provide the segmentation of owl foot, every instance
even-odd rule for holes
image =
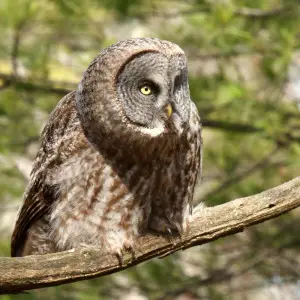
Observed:
[[[175,243],[174,238],[175,237],[179,236],[178,235],[178,232],[176,232],[176,233],[169,228],[166,228],[166,230],[165,234],[167,237],[169,242],[173,244]]]
[[[128,264],[134,260],[135,260],[136,256],[135,255],[135,251],[132,243],[125,243],[123,247],[119,249],[114,251],[114,253],[116,256],[118,260],[120,266],[123,266]]]
[[[150,225],[150,229],[154,230],[156,232],[172,237],[180,235],[180,233],[182,230],[180,226],[176,226],[178,225],[176,223],[172,223],[168,220],[164,218],[159,218],[155,217],[151,220]]]

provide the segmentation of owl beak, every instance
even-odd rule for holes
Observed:
[[[164,108],[164,110],[168,118],[168,120],[171,116],[173,112],[172,105],[168,103]]]

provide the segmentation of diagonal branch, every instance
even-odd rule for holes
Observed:
[[[245,228],[278,216],[300,206],[300,176],[288,182],[256,195],[238,199],[215,207],[202,209],[196,206],[194,215],[191,221],[189,230],[181,238],[177,237],[170,238],[151,234],[147,234],[139,238],[135,251],[134,258],[131,253],[124,253],[122,264],[120,264],[116,256],[110,253],[105,253],[99,249],[85,249],[38,256],[31,256],[19,258],[10,258],[6,257],[0,258],[0,293],[7,293],[57,285],[107,275],[138,264],[154,257],[160,257],[201,244],[208,243],[219,238],[241,232]]]

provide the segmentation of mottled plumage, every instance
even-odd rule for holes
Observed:
[[[192,201],[195,184],[201,168],[201,132],[200,119],[195,105],[190,99],[187,77],[186,59],[182,50],[176,45],[170,42],[147,38],[148,39],[132,39],[118,43],[102,51],[89,66],[80,83],[77,90],[65,96],[53,111],[42,135],[41,146],[34,163],[30,181],[24,196],[24,202],[19,214],[12,239],[12,256],[17,256],[48,253],[86,246],[101,248],[120,254],[124,248],[134,248],[136,236],[148,231],[181,233],[186,230],[188,218],[192,211]]]

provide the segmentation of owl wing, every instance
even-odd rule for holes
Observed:
[[[75,91],[63,97],[50,116],[50,118],[41,135],[41,146],[35,160],[31,174],[31,180],[24,195],[24,201],[19,213],[13,233],[11,243],[11,256],[17,256],[21,255],[27,236],[30,226],[48,212],[51,206],[59,197],[58,185],[49,184],[47,180],[51,171],[69,158],[78,148],[82,148],[83,144],[87,145],[84,139],[78,137],[84,137],[78,118],[76,114],[75,101]]]
[[[25,241],[27,236],[27,232],[30,226],[47,212],[50,207],[51,202],[55,201],[55,197],[50,195],[53,190],[51,186],[46,187],[43,183],[43,174],[39,174],[39,176],[34,179],[29,186],[24,198],[24,202],[19,213],[18,217],[13,233],[11,243],[11,256],[19,256],[22,252]],[[48,193],[48,197],[45,197],[45,192]]]
[[[202,172],[202,142],[203,144],[202,137],[202,129],[201,120],[196,106],[193,101],[191,104],[191,114],[189,122],[190,133],[191,138],[189,142],[188,156],[192,158],[192,166],[191,170],[192,176],[192,187],[193,193],[190,194],[189,201],[190,207],[192,207],[192,203],[193,199],[194,189],[198,179],[201,178]]]

